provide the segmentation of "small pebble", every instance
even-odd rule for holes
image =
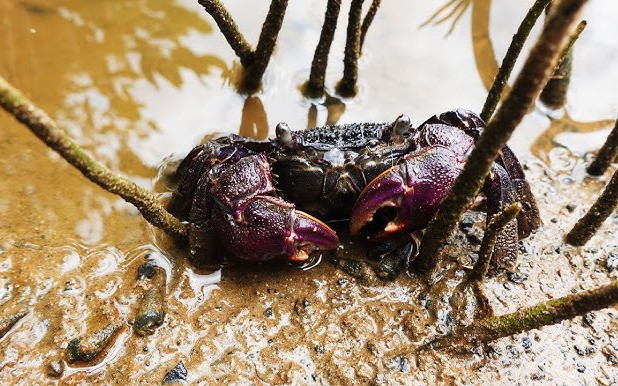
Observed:
[[[518,348],[517,347],[513,345],[508,345],[507,348],[509,357],[513,358],[517,358],[520,356],[520,352]]]
[[[459,224],[460,229],[463,230],[467,229],[472,228],[475,222],[473,218],[467,217],[463,219],[462,220]]]
[[[398,355],[393,358],[392,361],[390,368],[391,371],[397,371],[397,370],[403,373],[408,371],[409,369],[409,363],[407,359],[402,355]]]
[[[139,266],[137,272],[137,280],[151,279],[154,275],[155,275],[157,266],[154,262],[150,261],[147,262]]]
[[[578,207],[574,204],[571,203],[566,205],[566,209],[571,213]]]
[[[594,313],[588,313],[584,315],[583,320],[584,324],[588,326],[592,327],[595,317]]]
[[[166,384],[185,381],[187,380],[187,371],[184,365],[181,360],[172,370],[166,373],[164,378],[162,384]]]
[[[612,272],[618,268],[618,253],[610,253],[607,258],[606,265],[607,268],[609,272]]]
[[[523,347],[525,352],[527,352],[527,353],[531,351],[532,342],[529,337],[523,337],[522,340],[522,347]]]
[[[62,375],[64,371],[64,364],[62,361],[58,360],[52,360],[47,366],[47,375],[54,378],[59,378],[57,377],[63,376]]]
[[[311,303],[308,299],[304,298],[302,300],[298,299],[295,303],[294,308],[295,313],[299,316],[304,317],[310,316],[311,315],[311,311],[310,309]]]
[[[520,284],[524,282],[528,279],[528,274],[520,272],[508,272],[507,275],[508,280],[509,280],[515,283]]]

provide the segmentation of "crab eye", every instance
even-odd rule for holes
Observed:
[[[406,115],[401,114],[395,121],[393,125],[393,133],[398,136],[404,135],[405,134],[410,131],[411,127],[411,123],[410,118]]]
[[[289,147],[292,143],[292,131],[288,125],[287,123],[281,122],[282,123],[278,123],[276,128],[275,129],[275,133],[277,136],[277,141],[284,146]]]
[[[276,127],[276,137],[280,144],[284,146],[289,147],[292,143],[292,133],[290,128],[289,127],[286,123],[279,123]]]

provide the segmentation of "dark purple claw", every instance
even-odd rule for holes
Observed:
[[[352,234],[356,234],[374,219],[374,215],[382,208],[389,207],[397,207],[397,212],[394,218],[389,221],[377,238],[382,238],[390,234],[404,230],[413,231],[421,229],[426,226],[437,210],[441,201],[446,195],[455,179],[460,172],[463,164],[458,161],[458,155],[446,147],[440,146],[430,146],[408,155],[401,164],[389,169],[370,182],[362,192],[357,200],[350,218],[350,228]]]
[[[339,241],[337,235],[332,229],[322,222],[303,212],[296,210],[293,205],[275,197],[257,197],[246,205],[242,214],[243,222],[237,222],[232,214],[221,210],[216,211],[216,219],[217,229],[221,239],[230,253],[244,260],[260,261],[283,257],[293,261],[299,261],[306,260],[311,252],[318,249],[327,250],[337,248]]]

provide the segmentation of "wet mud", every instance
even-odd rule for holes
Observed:
[[[480,285],[488,303],[481,307],[472,291],[455,291],[475,261],[485,219],[483,213],[469,212],[447,250],[448,258],[431,289],[393,263],[373,271],[376,262],[361,242],[345,241],[340,252],[323,255],[309,270],[274,264],[255,265],[232,264],[217,272],[200,272],[188,264],[186,246],[178,245],[143,220],[135,208],[89,182],[4,113],[0,119],[0,384],[155,384],[181,382],[192,384],[529,384],[618,384],[618,309],[611,308],[491,343],[467,352],[414,352],[414,348],[483,312],[504,313],[618,279],[618,218],[614,213],[585,248],[565,246],[563,236],[598,196],[614,168],[601,177],[588,177],[584,170],[616,119],[616,71],[611,13],[618,11],[612,2],[595,2],[586,12],[589,26],[576,47],[571,90],[565,114],[539,106],[527,116],[510,143],[523,162],[545,224],[533,235],[519,243],[519,261],[513,270],[488,279]],[[0,73],[50,113],[80,145],[108,167],[167,198],[173,184],[164,177],[195,144],[218,133],[239,133],[264,138],[283,120],[295,130],[334,122],[387,121],[407,112],[416,125],[435,113],[458,107],[480,110],[496,56],[500,58],[528,5],[475,0],[447,38],[448,25],[419,27],[438,7],[421,1],[383,4],[367,36],[360,65],[359,96],[349,101],[332,96],[319,100],[306,100],[298,90],[307,77],[325,6],[291,2],[262,92],[250,97],[237,93],[233,84],[239,72],[239,62],[203,10],[192,1],[162,2],[153,1],[99,2],[0,1]],[[247,38],[256,38],[269,3],[256,2],[254,12],[244,12],[245,2],[230,1],[228,6]],[[331,91],[341,75],[345,24],[339,24],[325,83]]]

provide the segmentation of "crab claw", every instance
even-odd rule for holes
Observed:
[[[233,214],[220,209],[216,210],[219,238],[226,244],[227,250],[236,256],[245,260],[259,261],[282,257],[295,261],[305,261],[313,251],[319,249],[325,250],[334,249],[338,246],[339,242],[337,235],[331,228],[319,220],[303,212],[296,210],[293,205],[279,198],[270,196],[261,196],[256,198],[247,204],[243,211],[240,223]]]
[[[379,226],[378,233],[373,235],[373,239],[382,239],[390,234],[405,230],[410,232],[424,228],[436,212],[440,203],[449,191],[463,164],[458,161],[458,156],[448,148],[441,146],[429,146],[406,156],[401,163],[385,171],[368,184],[359,196],[352,211],[350,219],[350,230],[352,234],[356,234],[375,219],[374,229]],[[388,207],[396,208],[394,214],[386,212],[383,217],[375,218],[379,210]]]

